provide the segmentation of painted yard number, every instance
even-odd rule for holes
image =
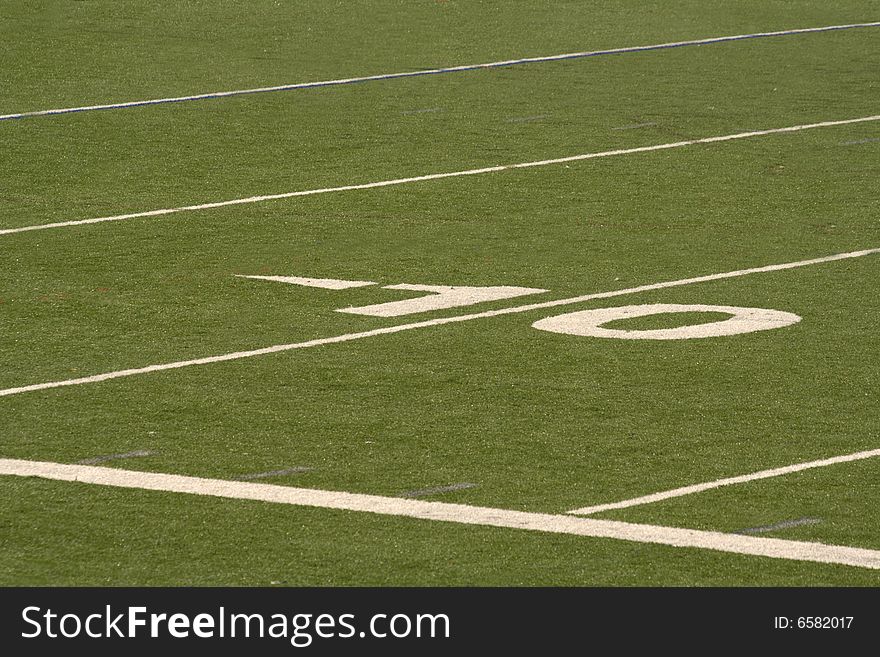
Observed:
[[[547,331],[582,336],[629,339],[672,340],[726,336],[784,327],[800,321],[800,317],[791,313],[768,309],[704,305],[656,304],[646,304],[572,312],[540,320],[534,323],[532,327]],[[620,330],[603,328],[604,324],[619,320],[669,313],[686,313],[691,312],[729,313],[729,318],[719,321],[667,329],[641,330]]]
[[[580,336],[625,339],[673,340],[727,336],[784,327],[798,322],[801,318],[797,315],[777,310],[713,305],[645,304],[578,311],[557,315],[536,321],[531,325],[536,329],[556,333]],[[542,289],[506,286],[475,287],[399,284],[384,286],[385,289],[425,292],[429,294],[419,297],[365,306],[341,308],[337,312],[382,317],[395,317],[443,309],[468,306],[480,303],[548,292]],[[661,314],[694,312],[722,313],[730,316],[719,321],[663,329],[633,330],[610,329],[603,326],[612,322]],[[307,278],[287,276],[240,276],[244,278],[271,281],[336,290],[375,285],[373,282]]]

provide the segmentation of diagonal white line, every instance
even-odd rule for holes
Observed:
[[[769,478],[781,476],[809,469],[818,468],[880,456],[880,449],[866,451],[766,470],[748,474],[678,488],[617,502],[579,508],[567,513],[577,515],[589,515],[605,511],[627,508],[656,502],[697,493],[717,488]]]
[[[643,52],[691,46],[697,46],[761,38],[776,37],[864,28],[880,27],[880,22],[860,23],[803,28],[714,37],[649,45],[627,47],[513,59],[492,62],[347,78],[226,91],[209,92],[200,94],[85,106],[51,109],[0,115],[0,121],[25,118],[103,110],[122,109],[154,105],[195,101],[245,95],[332,86],[442,74],[455,73],[521,65],[601,56]]]
[[[133,489],[161,491],[318,508],[342,510],[454,523],[620,540],[679,547],[699,548],[738,554],[880,569],[880,551],[860,548],[687,529],[539,513],[343,492],[125,470],[112,468],[10,459],[0,459],[0,475],[32,477]]]
[[[160,216],[305,196],[368,189],[450,178],[479,175],[523,168],[537,167],[579,161],[672,149],[695,145],[729,141],[822,128],[876,121],[880,120],[880,114],[863,117],[829,121],[753,131],[639,147],[596,152],[543,160],[402,178],[366,183],[247,197],[237,199],[87,219],[0,229],[0,236],[34,231],[120,221],[139,218]]]
[[[720,273],[645,285],[607,292],[603,292],[476,313],[433,319],[295,343],[276,345],[258,349],[116,371],[79,378],[34,384],[0,390],[0,397],[53,388],[87,384],[154,372],[236,360],[292,350],[345,342],[421,328],[436,326],[560,306],[637,293],[744,276],[757,273],[766,273],[867,256],[880,253],[880,247],[866,250],[843,253],[812,259]]]

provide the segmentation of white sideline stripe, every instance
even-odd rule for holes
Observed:
[[[697,493],[721,487],[781,476],[810,469],[823,467],[880,456],[880,449],[874,449],[840,456],[761,471],[749,474],[712,481],[669,490],[618,502],[580,508],[567,512],[576,515],[589,515],[604,511],[633,507]]]
[[[468,176],[608,157],[678,148],[687,146],[736,140],[768,135],[803,131],[811,129],[839,126],[880,120],[880,114],[864,117],[830,121],[753,131],[646,146],[589,153],[544,160],[417,176],[366,183],[257,196],[193,205],[87,219],[0,229],[0,236],[33,231],[126,220],[137,218],[159,216],[231,206],[320,194],[369,189],[449,178]]]
[[[93,383],[147,373],[235,360],[298,349],[338,343],[421,328],[518,313],[655,290],[738,277],[758,273],[773,272],[865,256],[880,253],[880,247],[864,250],[838,254],[806,260],[753,268],[645,285],[607,292],[597,293],[482,312],[421,321],[296,343],[276,345],[263,348],[195,359],[122,370],[84,377],[22,386],[0,390],[0,397],[53,388]]]
[[[287,276],[242,275],[234,275],[240,278],[270,281],[324,289],[341,290],[352,288],[375,285],[375,282],[361,281],[354,281],[335,279],[322,279]]]
[[[234,481],[78,465],[0,458],[0,475],[32,477],[133,489],[171,492],[319,508],[352,511],[436,521],[622,540],[679,547],[698,548],[747,555],[880,569],[880,551],[842,546],[669,527],[635,524],[616,521],[472,506],[467,505]]]
[[[297,83],[255,88],[115,103],[34,111],[0,115],[0,121],[4,120],[90,111],[116,109],[201,100],[253,94],[342,85],[372,81],[376,81],[469,71],[535,63],[549,62],[598,56],[641,52],[689,46],[695,46],[751,39],[823,32],[880,26],[880,22],[860,23],[803,28],[714,37],[657,44],[523,58],[448,67],[310,82]]]

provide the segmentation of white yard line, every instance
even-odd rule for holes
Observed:
[[[576,515],[589,515],[605,511],[626,508],[653,503],[669,499],[693,494],[717,488],[785,475],[810,469],[823,467],[876,457],[880,455],[880,449],[874,449],[825,459],[801,463],[703,483],[682,487],[622,501],[580,508],[567,512]]]
[[[699,46],[751,39],[797,35],[854,29],[878,27],[880,22],[860,23],[803,28],[715,37],[648,45],[569,53],[506,60],[484,63],[346,78],[226,91],[219,91],[191,95],[43,110],[0,115],[0,121],[25,118],[103,110],[121,109],[163,104],[186,102],[254,94],[343,85],[358,83],[472,71],[527,64],[541,63],[600,56],[642,52],[692,46]]]
[[[880,247],[792,262],[732,271],[646,285],[506,308],[390,326],[366,331],[295,343],[276,345],[258,349],[116,371],[78,378],[34,384],[0,390],[0,397],[53,388],[88,384],[148,373],[236,360],[292,350],[345,342],[381,335],[391,334],[409,330],[499,316],[579,303],[594,300],[744,276],[757,273],[766,273],[867,256],[880,253]]]
[[[342,510],[470,525],[486,526],[629,541],[670,546],[706,549],[736,554],[880,569],[880,551],[860,548],[668,527],[549,514],[342,492],[126,470],[112,468],[10,459],[0,459],[0,475],[32,477],[133,489],[170,492],[328,509]]]
[[[362,190],[420,182],[484,174],[524,168],[538,167],[572,162],[679,148],[694,145],[715,143],[778,134],[876,121],[880,120],[880,114],[864,117],[836,120],[746,132],[639,147],[596,152],[543,160],[402,178],[374,182],[264,195],[193,205],[78,220],[0,229],[0,236],[34,231],[119,221],[139,218],[159,216],[298,197],[357,190]]]

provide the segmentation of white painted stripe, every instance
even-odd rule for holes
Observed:
[[[868,549],[687,529],[637,524],[560,515],[537,513],[381,496],[184,476],[89,466],[9,459],[0,459],[0,475],[32,477],[133,489],[171,492],[319,508],[362,512],[427,520],[620,540],[679,547],[699,548],[738,554],[880,569],[880,551]]]
[[[33,231],[119,221],[137,218],[161,216],[173,214],[320,194],[369,189],[442,179],[485,174],[523,168],[537,167],[579,161],[672,149],[695,145],[721,142],[822,128],[876,121],[880,120],[880,114],[864,117],[829,121],[754,131],[632,148],[618,149],[515,164],[493,166],[452,172],[439,173],[367,183],[289,192],[276,194],[255,196],[230,200],[87,219],[0,229],[0,236]]]
[[[721,479],[669,490],[623,501],[580,508],[567,512],[576,515],[589,515],[604,511],[627,508],[656,502],[697,493],[717,488],[785,475],[810,469],[823,467],[880,456],[880,449],[874,449],[835,457],[766,470],[744,475]]]
[[[493,62],[346,78],[226,91],[211,92],[193,95],[43,110],[0,115],[0,121],[4,120],[92,111],[119,109],[220,98],[244,95],[343,85],[358,83],[472,71],[484,69],[602,56],[714,44],[743,40],[876,27],[880,26],[880,22],[860,23],[803,28],[706,38],[639,46],[627,47],[504,60]]]
[[[236,275],[236,277],[250,279],[271,281],[310,287],[335,290],[340,290],[375,285],[375,282],[361,281],[353,281],[334,279],[328,279],[306,278],[290,276],[272,276],[250,275]]]
[[[530,311],[637,293],[744,276],[752,274],[780,271],[812,265],[866,256],[880,253],[880,247],[811,259],[663,282],[607,292],[596,293],[573,297],[457,316],[445,317],[296,343],[276,345],[263,348],[195,359],[122,370],[84,377],[29,385],[0,390],[0,397],[53,388],[94,383],[119,378],[167,370],[236,360],[292,350],[345,342],[376,336],[396,333],[404,331]]]

